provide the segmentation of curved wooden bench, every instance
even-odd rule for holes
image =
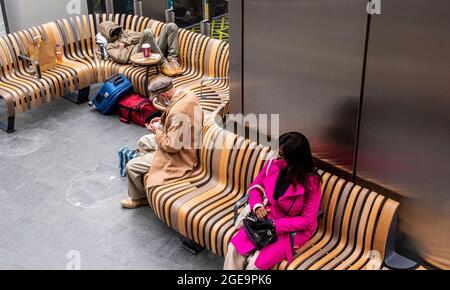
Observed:
[[[225,256],[230,241],[237,231],[234,227],[235,213],[244,205],[246,189],[263,167],[267,159],[275,153],[265,147],[220,128],[210,119],[205,128],[203,138],[203,147],[199,152],[200,164],[193,176],[175,181],[153,189],[148,194],[149,201],[154,212],[164,223],[176,231],[193,245],[207,248],[217,255]],[[315,234],[305,246],[294,250],[294,261],[288,265],[287,260],[281,263],[274,269],[304,270],[327,269],[379,269],[386,264],[386,259],[396,254],[394,250],[394,240],[399,203],[384,196],[326,172],[320,171],[322,178],[322,196],[321,207],[323,214]],[[210,148],[224,143],[233,144],[231,148]]]
[[[146,90],[145,86],[146,68],[129,65],[122,65],[109,60],[103,60],[97,54],[96,34],[98,25],[105,20],[111,20],[121,25],[125,29],[141,32],[150,28],[157,37],[167,24],[140,16],[118,14],[104,15],[87,15],[77,16],[51,22],[5,36],[0,38],[0,97],[7,103],[8,111],[8,121],[2,128],[9,132],[14,131],[14,116],[16,112],[24,112],[59,97],[63,96],[74,102],[79,103],[87,100],[90,85],[101,82],[117,73],[121,73],[130,79],[136,91],[144,95]],[[228,78],[229,64],[229,46],[227,42],[217,40],[180,28],[180,60],[184,71],[183,75],[174,79],[175,87],[190,90],[198,95],[201,104],[205,111],[212,112],[223,104],[228,104],[229,98],[229,82]],[[55,68],[43,73],[40,78],[36,78],[30,71],[30,62],[24,56],[29,55],[30,44],[34,36],[39,36],[61,46],[63,50],[63,62]],[[156,69],[152,69],[151,78],[157,75]],[[11,107],[15,108],[12,113]]]

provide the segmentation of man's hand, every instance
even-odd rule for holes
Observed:
[[[264,207],[260,207],[256,209],[255,213],[258,218],[259,219],[263,219],[268,216],[268,212]]]
[[[160,125],[159,121],[153,122],[153,119],[152,122],[146,125],[147,129],[152,133],[156,135],[156,134],[158,131],[162,131],[161,128],[161,123]]]
[[[157,118],[152,119],[150,123],[148,124],[153,124],[157,123],[161,121],[161,118],[159,117],[155,117]]]
[[[149,131],[154,134],[156,134],[157,130],[156,126],[154,125],[156,124],[151,123],[149,124],[146,125],[146,126]]]

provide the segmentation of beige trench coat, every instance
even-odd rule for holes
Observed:
[[[182,177],[189,177],[192,172],[198,165],[198,154],[197,150],[201,144],[201,135],[203,123],[203,113],[196,95],[180,90],[174,96],[172,102],[162,117],[163,130],[156,133],[156,141],[158,148],[149,172],[145,177],[144,181],[147,191],[152,188]]]

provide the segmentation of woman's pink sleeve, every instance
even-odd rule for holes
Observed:
[[[261,190],[258,186],[264,188],[264,185],[263,180],[265,180],[268,163],[267,163],[250,186],[251,190],[249,192],[249,202],[251,211],[253,211],[255,206],[259,204],[263,205],[264,200],[264,196]]]
[[[314,179],[310,181],[309,191],[305,201],[303,211],[301,216],[285,218],[282,218],[275,221],[275,225],[277,234],[296,232],[306,230],[312,227],[316,226],[317,221],[321,203],[321,188],[320,183],[317,177],[311,177],[311,179],[314,178]]]

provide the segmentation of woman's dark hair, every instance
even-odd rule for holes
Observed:
[[[311,147],[309,141],[303,134],[296,132],[291,132],[282,135],[279,140],[280,152],[287,163],[287,177],[289,181],[295,185],[298,183],[304,186],[305,190],[305,193],[308,193],[308,188],[307,181],[309,176],[316,175],[320,179],[320,175],[318,174],[318,170],[314,163],[311,151]]]

